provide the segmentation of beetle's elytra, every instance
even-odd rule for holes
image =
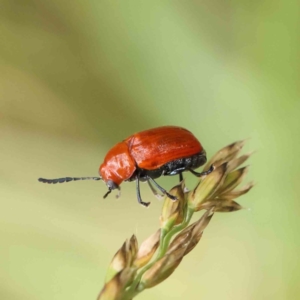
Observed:
[[[139,182],[146,180],[155,194],[155,190],[152,183],[164,194],[176,201],[176,197],[172,196],[154,180],[162,175],[170,176],[179,174],[180,180],[182,180],[182,172],[189,171],[195,175],[200,176],[209,174],[213,170],[213,166],[207,172],[198,173],[194,171],[206,162],[206,153],[202,146],[195,136],[189,131],[183,128],[174,126],[164,126],[140,132],[132,135],[109,150],[104,159],[104,162],[100,165],[99,172],[100,177],[81,177],[77,178],[71,177],[67,177],[55,179],[49,179],[39,178],[39,181],[46,183],[68,182],[74,180],[83,180],[88,179],[99,180],[103,180],[108,187],[108,192],[104,195],[104,199],[114,189],[120,190],[120,186],[123,181],[136,181],[137,198],[139,203],[145,206],[149,206],[150,202],[143,202],[141,198]]]

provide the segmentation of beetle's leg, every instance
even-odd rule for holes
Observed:
[[[141,198],[140,191],[139,178],[139,174],[137,174],[136,181],[136,190],[138,202],[142,205],[146,207],[150,205],[150,202],[143,202]]]
[[[156,182],[153,178],[149,177],[148,177],[160,191],[168,197],[173,200],[177,200],[177,197],[170,194]]]
[[[104,199],[113,191],[110,189],[109,188],[108,193],[107,191],[103,197]]]
[[[198,177],[204,176],[209,174],[215,169],[214,165],[210,165],[212,166],[209,168],[209,170],[199,173],[191,169],[188,170],[194,175]]]
[[[179,174],[179,182],[182,182],[183,180],[183,176],[181,171]]]
[[[161,200],[163,197],[163,195],[160,195],[155,188],[154,188],[148,178],[147,182],[152,192],[155,196],[157,199]]]

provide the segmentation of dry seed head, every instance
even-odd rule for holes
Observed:
[[[186,245],[190,243],[192,236],[192,230],[195,225],[196,224],[193,224],[187,227],[187,228],[177,235],[171,243],[168,249],[167,254],[169,254],[176,250],[177,249],[182,247],[182,245]]]
[[[140,283],[141,287],[146,288],[150,288],[158,284],[163,281],[171,275],[180,263],[182,259],[183,255],[179,258],[178,259],[178,255],[171,253],[173,254],[167,255],[166,255],[159,260],[148,270],[143,275]]]
[[[178,249],[182,249],[184,246],[186,249],[183,255],[185,255],[193,249],[199,241],[202,235],[202,233],[208,224],[213,215],[213,208],[211,208],[211,209],[204,213],[202,217],[196,222],[190,225],[177,235],[171,243],[168,249],[167,254],[171,254],[172,253],[176,250]]]
[[[243,189],[227,192],[222,194],[220,197],[225,200],[232,200],[237,198],[247,193],[251,190],[254,185],[254,183],[252,182],[250,182],[242,188]]]
[[[190,242],[187,249],[186,250],[184,255],[186,255],[194,249],[199,242],[203,234],[203,232],[201,232],[201,233],[197,235],[194,237],[193,238]]]
[[[129,239],[131,240],[126,240],[125,247],[125,253],[126,257],[125,264],[126,267],[130,267],[131,266],[133,261],[135,258],[138,248],[137,240],[135,236],[136,235],[131,235],[133,236]]]
[[[106,283],[99,295],[97,299],[98,300],[109,300],[113,299],[115,300],[120,299],[120,297],[122,290],[121,282],[119,274],[117,274],[111,280]]]
[[[200,209],[201,203],[205,201],[206,199],[211,198],[216,191],[222,183],[223,182],[227,167],[227,163],[223,163],[222,165],[218,167],[211,173],[203,179],[193,191],[189,192],[188,197],[188,204],[189,208],[195,210],[193,211],[197,211]]]
[[[128,246],[128,250],[130,254],[129,256],[128,254],[128,259],[127,266],[131,266],[133,261],[135,258],[137,254],[138,250],[138,243],[135,235],[132,235],[132,236],[129,241]]]
[[[243,147],[245,143],[245,140],[241,140],[243,141],[238,141],[231,144],[223,148],[216,153],[206,164],[203,170],[206,171],[210,168],[211,165],[215,165],[217,167],[227,161],[234,159],[239,153]]]
[[[222,162],[227,161],[226,172],[220,185],[216,188],[214,193],[205,198],[202,202],[198,210],[203,208],[207,209],[213,206],[217,206],[219,208],[214,211],[234,211],[243,208],[237,204],[233,203],[233,202],[229,204],[229,202],[223,203],[223,201],[232,200],[237,197],[246,193],[251,189],[253,185],[250,185],[240,191],[233,191],[241,182],[245,176],[248,170],[248,167],[241,168],[237,170],[234,170],[245,162],[253,153],[253,152],[243,155],[237,158],[237,156],[243,147],[246,141],[239,141],[225,147],[216,153],[211,160],[207,163],[206,167],[208,167],[212,162],[214,165],[218,165]]]
[[[187,227],[183,230],[174,238],[169,247],[167,253],[169,254],[171,253],[178,248],[179,248],[183,245],[184,245],[188,244],[191,240],[192,238],[192,234],[193,230],[196,225],[196,222]]]
[[[141,268],[149,262],[153,256],[159,245],[160,237],[160,230],[157,231],[157,232],[153,234],[142,243],[137,253],[137,255],[134,262],[133,261],[133,266],[137,268]]]
[[[122,288],[123,289],[130,285],[132,282],[136,273],[136,269],[131,267],[127,267],[121,271],[119,277],[120,275],[120,280]]]
[[[182,183],[178,185],[171,189],[170,193],[178,198],[177,199],[176,202],[168,197],[165,197],[165,198],[160,219],[161,227],[162,228],[168,231],[175,225],[181,223],[183,219],[185,202],[184,191],[184,181],[182,181]]]
[[[207,210],[213,208],[214,212],[230,212],[237,211],[243,209],[243,207],[236,202],[234,201],[227,200],[216,198],[202,203],[200,209],[205,209]]]
[[[164,256],[153,265],[150,269],[146,271],[142,277],[140,284],[142,284],[144,288],[148,288],[154,286],[153,282],[155,282],[155,278],[158,278],[158,275],[159,273],[164,267],[168,262],[168,260],[171,258],[168,256]]]
[[[254,152],[254,151],[247,154],[243,155],[239,157],[229,161],[228,164],[227,168],[227,172],[231,172],[232,171],[244,163]]]
[[[135,270],[131,268],[126,268],[116,274],[110,281],[106,283],[104,287],[100,293],[97,299],[98,300],[122,300],[122,295],[125,288],[132,283],[135,274]]]
[[[190,239],[185,243],[183,243],[177,247],[178,248],[171,250],[173,251],[168,251],[166,254],[166,256],[171,256],[174,261],[183,258],[187,250],[190,240]]]
[[[216,195],[220,196],[221,197],[220,195],[227,193],[231,191],[239,185],[244,178],[248,171],[249,167],[244,167],[237,170],[233,171],[226,175],[225,179],[223,183],[218,189],[216,193]]]
[[[215,207],[215,211],[218,212],[232,212],[237,211],[243,209],[243,207],[241,205],[234,201],[222,201],[221,199],[220,204],[222,205]]]
[[[126,267],[127,263],[128,254],[126,253],[127,249],[128,240],[126,240],[121,247],[114,256],[108,268],[106,275],[105,282],[107,282],[111,280],[115,275]]]
[[[121,271],[125,268],[131,266],[133,261],[135,258],[137,252],[138,246],[136,238],[134,234],[128,241],[128,239],[124,242],[122,246],[117,252],[113,258],[108,268],[105,280],[105,282],[107,282],[113,278],[117,273]]]
[[[203,232],[209,223],[214,213],[214,207],[212,207],[204,213],[202,217],[196,222],[194,223],[195,225],[192,229],[192,231],[190,243],[189,243],[184,255],[186,255],[197,245],[200,240],[202,236]]]
[[[247,193],[254,185],[251,183],[247,185],[241,190],[233,191],[241,182],[244,178],[248,171],[248,167],[244,167],[237,170],[235,170],[229,173],[226,172],[225,179],[212,196],[207,198],[202,202],[198,208],[198,210],[204,209],[208,209],[215,206],[214,212],[230,212],[239,210],[244,208],[232,200],[242,195]],[[229,162],[227,166],[231,163]],[[232,165],[236,165],[235,163]]]

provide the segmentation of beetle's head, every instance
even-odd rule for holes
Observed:
[[[120,195],[120,189],[121,191],[120,184],[121,184],[123,180],[122,179],[117,172],[114,171],[114,167],[113,169],[109,164],[105,163],[104,163],[100,166],[99,170],[99,174],[101,178],[104,182],[107,185],[108,189],[107,193],[105,194],[103,198],[106,198],[112,191],[113,190],[119,190],[119,192],[117,196],[117,199]]]
[[[107,179],[106,184],[108,188],[108,192],[102,197],[105,198],[110,194],[112,190],[118,189],[119,191],[119,192],[117,196],[118,199],[120,196],[121,189],[120,186],[113,181],[112,180],[108,180]]]
[[[110,194],[112,190],[118,189],[119,193],[117,197],[120,195],[120,186],[123,181],[127,180],[131,177],[134,172],[136,168],[135,166],[135,162],[131,156],[128,147],[126,143],[122,142],[115,145],[107,154],[103,162],[100,166],[99,170],[99,174],[104,182],[105,182],[108,188],[108,192],[104,196],[105,199],[109,193]]]

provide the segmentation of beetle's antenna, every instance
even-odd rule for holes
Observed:
[[[68,182],[72,181],[85,180],[102,180],[102,178],[100,177],[66,177],[62,178],[52,179],[39,178],[38,181],[44,183],[52,184]]]

